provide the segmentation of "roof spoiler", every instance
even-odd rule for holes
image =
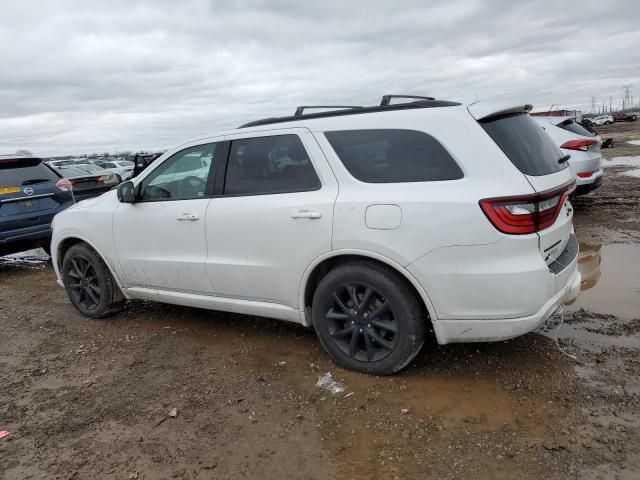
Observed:
[[[488,102],[480,101],[472,104],[467,107],[471,115],[478,121],[500,116],[524,113],[529,113],[533,107],[529,104],[525,104],[514,106],[512,104],[508,104],[504,102]]]

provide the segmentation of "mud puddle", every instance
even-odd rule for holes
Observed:
[[[577,311],[581,309],[602,314],[612,315],[626,319],[640,318],[640,271],[638,267],[640,263],[640,246],[636,245],[615,244],[607,245],[581,244],[578,262],[578,266],[582,275],[581,292],[576,301],[564,307],[570,311]]]

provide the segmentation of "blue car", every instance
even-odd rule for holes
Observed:
[[[71,183],[39,159],[20,156],[0,156],[0,256],[40,247],[49,253],[51,238],[51,223],[54,216],[74,203]]]

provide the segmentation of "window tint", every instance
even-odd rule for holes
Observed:
[[[571,132],[582,136],[591,137],[595,136],[595,134],[591,132],[578,123],[571,119],[568,119],[556,125],[558,127]]]
[[[61,178],[57,175],[39,159],[13,159],[9,160],[0,160],[0,188],[7,187],[15,187],[29,184],[35,181],[51,181],[55,182]]]
[[[224,193],[229,195],[282,193],[314,190],[320,188],[320,182],[301,141],[296,134],[284,135],[234,140],[231,145],[226,174]]]
[[[436,139],[426,133],[410,130],[381,129],[379,130],[357,130],[325,132],[325,136],[351,175],[364,182],[377,183],[417,182],[461,179],[463,173],[452,157]]]
[[[535,122],[528,114],[518,114],[493,118],[481,121],[480,124],[516,167],[524,174],[534,176],[539,176],[551,174],[568,167],[568,162],[559,163],[558,160],[564,156],[562,152],[540,125]]]
[[[206,188],[214,156],[216,144],[207,144],[193,147],[180,151],[165,161],[148,176],[142,182],[140,193],[140,201],[184,200],[202,198],[206,197]]]

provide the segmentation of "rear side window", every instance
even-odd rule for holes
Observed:
[[[571,119],[568,119],[556,125],[558,127],[573,133],[579,135],[587,137],[592,137],[597,134],[593,133],[578,123]]]
[[[36,183],[42,183],[50,181],[56,182],[60,177],[57,175],[39,159],[12,159],[10,160],[0,160],[0,188],[7,187],[12,187],[26,185]]]
[[[463,178],[463,173],[452,157],[436,139],[426,133],[412,130],[388,129],[374,129],[370,130],[350,130],[325,132],[325,136],[350,174],[360,181],[371,183],[390,183],[453,180]]]
[[[308,155],[299,137],[294,134],[232,140],[227,168],[224,191],[225,195],[247,195],[287,193],[316,190],[320,188],[320,182]]]
[[[479,123],[516,167],[524,174],[534,176],[541,176],[554,173],[569,167],[567,162],[559,163],[559,159],[563,158],[563,153],[544,130],[527,114],[518,114],[491,118]]]

